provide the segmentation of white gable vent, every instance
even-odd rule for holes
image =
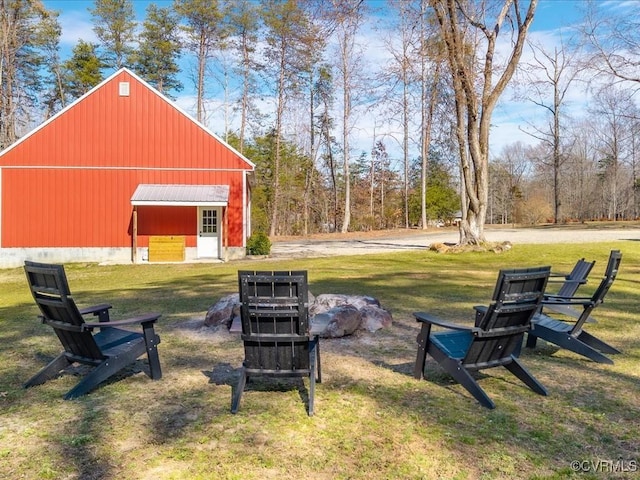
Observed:
[[[129,82],[120,82],[119,85],[119,95],[122,96],[128,97],[130,94],[130,86]]]

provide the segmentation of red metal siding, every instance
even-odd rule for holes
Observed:
[[[131,247],[132,209],[130,199],[137,185],[141,183],[230,185],[228,212],[228,237],[230,246],[242,246],[242,199],[244,172],[252,168],[243,158],[125,71],[112,79],[0,156],[2,172],[2,247]],[[158,210],[153,233],[143,214],[139,218],[140,246],[146,246],[146,235],[175,233],[171,230],[193,228],[187,234],[196,234],[197,218],[194,206],[192,220],[180,223],[185,214],[184,206]],[[118,90],[120,81],[130,82],[130,97],[119,97]],[[194,244],[194,238],[188,238],[189,244]]]
[[[53,121],[33,133],[26,142],[20,144],[2,160],[2,165],[38,165],[114,167],[179,168],[205,168],[250,170],[250,166],[240,157],[170,104],[126,73],[122,74],[93,92]],[[131,86],[130,97],[119,97],[118,92],[119,81],[129,81]]]
[[[194,236],[198,226],[197,207],[166,207],[140,206],[138,209],[138,236],[165,235],[175,235]]]
[[[241,173],[219,172],[174,172],[146,170],[22,169],[3,169],[2,180],[3,209],[2,247],[127,247],[131,246],[132,208],[130,199],[138,184],[143,183],[224,184],[230,184],[228,237],[230,246],[242,246],[242,205]],[[139,207],[139,246],[146,246],[146,235],[171,234],[195,235],[197,230],[197,215],[194,207],[166,207],[147,210],[152,207]],[[176,232],[171,229],[192,227],[190,231]],[[192,219],[178,224],[181,214]],[[157,232],[151,232],[150,218],[152,218]],[[8,199],[20,199],[10,204]],[[149,210],[154,217],[146,217]],[[193,241],[189,240],[189,246],[194,246]]]

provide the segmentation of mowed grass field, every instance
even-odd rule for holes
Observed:
[[[507,252],[440,254],[428,251],[292,260],[247,260],[217,264],[100,266],[93,264],[67,264],[69,284],[80,307],[105,302],[113,303],[112,319],[123,318],[150,311],[163,312],[156,329],[163,340],[159,347],[164,376],[157,383],[147,378],[144,358],[85,397],[69,402],[61,398],[78,380],[72,373],[25,391],[21,384],[62,350],[52,330],[40,323],[22,269],[0,270],[0,478],[17,479],[561,479],[639,478],[640,442],[640,241],[622,241],[612,243],[517,245]],[[579,257],[597,261],[583,293],[589,296],[602,277],[610,249],[621,249],[623,256],[619,276],[587,330],[623,351],[612,366],[598,364],[543,342],[534,351],[524,349],[521,360],[549,391],[547,398],[535,394],[504,369],[483,370],[478,376],[480,384],[497,405],[495,410],[484,409],[429,358],[426,381],[412,377],[418,326],[411,312],[426,311],[462,324],[474,324],[473,306],[489,302],[499,268],[551,265],[555,272],[568,272]],[[237,291],[237,269],[308,269],[311,294],[338,293],[375,296],[394,315],[391,329],[321,341],[323,382],[316,387],[316,416],[306,416],[306,380],[256,380],[249,383],[237,415],[230,414],[231,392],[236,383],[243,356],[241,340],[223,329],[202,328],[206,310],[223,296]]]

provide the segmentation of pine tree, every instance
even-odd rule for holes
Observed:
[[[261,68],[253,58],[257,45],[258,39],[259,19],[258,10],[250,0],[241,0],[234,3],[229,15],[231,42],[231,47],[236,51],[239,58],[237,73],[242,80],[242,92],[240,102],[239,152],[243,153],[249,115],[252,110],[251,98],[256,89],[256,71]]]
[[[134,68],[144,79],[154,86],[161,92],[166,94],[171,90],[179,91],[184,87],[177,77],[180,71],[177,61],[180,54],[181,46],[179,34],[179,18],[168,8],[159,8],[154,4],[150,4],[147,9],[147,16],[143,24],[143,30],[140,36],[140,42],[138,50],[132,57]]]
[[[274,132],[275,138],[273,192],[273,202],[271,214],[270,236],[275,235],[279,225],[282,193],[282,189],[280,176],[283,151],[281,142],[283,131],[283,121],[287,100],[301,89],[301,77],[311,71],[312,62],[317,46],[320,42],[316,31],[311,23],[307,14],[295,0],[289,0],[282,2],[275,0],[267,0],[263,7],[262,16],[266,29],[266,49],[265,54],[269,65],[266,72],[272,79],[274,86],[274,95],[276,99]]]
[[[113,68],[117,70],[123,67],[129,66],[130,57],[134,51],[135,31],[136,26],[135,15],[132,2],[128,0],[95,0],[95,7],[89,10],[95,23],[94,30],[100,42],[100,46],[104,49],[103,60],[106,68]]]
[[[72,99],[76,99],[83,95],[103,80],[102,69],[105,65],[97,54],[97,45],[80,40],[76,46],[72,49],[72,57],[63,64],[65,81],[67,85],[67,91]]]
[[[221,45],[226,36],[226,29],[223,23],[224,16],[220,8],[217,0],[175,0],[174,5],[175,10],[186,20],[185,32],[187,36],[186,48],[196,55],[197,61],[196,89],[197,93],[196,117],[199,122],[204,122],[205,76],[207,65],[215,48]]]

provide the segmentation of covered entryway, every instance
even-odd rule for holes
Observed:
[[[192,223],[191,232],[186,232],[192,243],[195,236],[196,257],[205,259],[212,258],[222,258],[225,245],[225,233],[224,229],[226,208],[228,204],[229,186],[225,185],[177,185],[139,184],[131,198],[131,203],[134,207],[132,223],[132,261],[137,264],[138,230],[138,207],[193,207],[192,220],[197,214],[197,222]],[[167,223],[171,217],[175,224],[175,215],[165,211],[164,215],[157,215],[158,210],[156,208],[152,222],[155,237],[165,235],[175,236],[175,233],[167,233]],[[148,259],[152,258],[151,251]]]

